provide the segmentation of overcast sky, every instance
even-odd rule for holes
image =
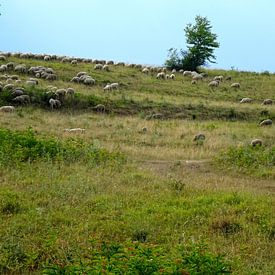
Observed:
[[[128,62],[146,64],[162,65],[167,57],[167,50],[172,47],[186,49],[184,29],[187,23],[193,23],[196,15],[206,16],[210,21],[213,27],[213,32],[217,34],[220,48],[215,51],[217,62],[209,67],[229,69],[233,67],[240,70],[259,71],[268,70],[275,73],[275,0],[136,0],[0,0],[1,6],[0,29],[1,39],[0,50],[40,53],[48,53]]]

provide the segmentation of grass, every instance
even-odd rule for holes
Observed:
[[[189,79],[177,74],[175,81],[158,81],[153,75],[147,76],[132,68],[111,66],[111,72],[94,71],[91,64],[74,65],[26,59],[11,58],[7,61],[51,67],[57,71],[58,80],[53,82],[39,80],[39,86],[25,89],[33,98],[30,106],[16,106],[16,112],[0,114],[0,219],[0,274],[102,274],[271,274],[275,268],[274,241],[275,232],[274,213],[274,127],[259,127],[258,123],[265,118],[274,118],[275,111],[274,106],[260,106],[262,100],[273,96],[275,80],[275,75],[232,71],[208,71],[209,79],[220,74],[232,76],[234,82],[241,82],[241,90],[231,90],[227,81],[214,91],[208,89],[207,81],[192,86]],[[73,87],[78,92],[74,98],[65,98],[60,110],[51,111],[47,103],[49,97],[44,93],[50,83],[59,87]],[[86,71],[96,79],[96,86],[90,87],[67,82],[79,71]],[[102,88],[106,83],[118,81],[121,85],[120,91],[105,94]],[[0,92],[1,104],[12,104],[11,94]],[[105,104],[107,112],[103,114],[95,113],[92,107],[100,103]],[[262,138],[264,147],[253,148],[249,145],[253,138]],[[164,119],[144,119],[151,112],[164,113]],[[256,100],[250,105],[238,104],[240,97],[251,97]],[[68,133],[64,129],[78,127],[87,129],[82,133]],[[193,142],[194,136],[202,132],[206,138],[203,142]],[[20,75],[24,81],[28,76]]]

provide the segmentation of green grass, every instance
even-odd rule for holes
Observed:
[[[159,81],[153,74],[146,76],[138,69],[119,66],[110,66],[111,72],[94,71],[92,64],[79,64],[75,66],[55,61],[49,62],[11,57],[7,60],[32,66],[44,65],[57,71],[58,80],[51,82],[39,79],[39,85],[34,88],[24,87],[32,100],[29,106],[16,106],[15,112],[0,114],[0,274],[9,274],[225,274],[272,274],[275,268],[274,175],[274,127],[259,127],[259,122],[266,118],[275,119],[275,106],[261,106],[262,99],[274,97],[275,75],[233,71],[207,70],[209,78],[196,85],[191,85],[191,79],[176,73],[176,81]],[[73,87],[77,92],[74,98],[64,97],[60,110],[51,111],[48,104],[50,95],[46,94],[48,84],[62,88]],[[219,74],[232,76],[234,82],[241,82],[241,90],[230,90],[230,82],[223,82],[219,88],[212,91],[208,86],[208,81]],[[96,85],[91,87],[68,82],[78,71],[85,71],[96,79]],[[104,93],[103,88],[107,82],[120,82],[120,91]],[[7,92],[0,92],[0,105],[13,105],[12,96]],[[100,103],[106,105],[106,113],[98,114],[91,108]],[[264,146],[254,148],[249,145],[253,138],[261,138]],[[255,99],[252,104],[244,105],[238,103],[243,96]],[[87,129],[82,133],[68,133],[64,129],[78,127]],[[144,119],[151,113],[163,113],[162,119]],[[193,142],[194,136],[202,132],[206,137],[203,142]],[[28,75],[20,74],[23,87]]]

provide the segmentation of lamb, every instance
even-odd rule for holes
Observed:
[[[262,105],[272,105],[273,103],[272,99],[265,99],[262,103]]]
[[[260,124],[260,126],[271,126],[273,122],[272,121],[271,119],[265,119],[267,120],[263,120]]]
[[[252,144],[250,145],[254,147],[257,146],[262,146],[262,142],[263,143],[261,139],[255,139],[253,140],[252,140],[250,144]]]
[[[254,99],[248,98],[242,98],[240,102],[241,103],[251,103],[253,100]]]
[[[16,109],[15,108],[14,106],[3,106],[1,107],[0,108],[0,112],[12,112]]]
[[[105,105],[101,104],[99,104],[95,106],[91,109],[97,110],[95,111],[99,112],[103,112],[101,113],[105,112]]]
[[[53,99],[52,97],[49,101],[50,106],[52,110],[55,108],[60,108],[61,106],[61,102],[57,99]]]
[[[94,68],[96,70],[102,70],[103,69],[103,65],[99,63],[95,65]]]
[[[64,129],[66,132],[73,133],[84,133],[85,131],[85,129],[81,128],[68,128]]]
[[[231,88],[237,88],[235,89],[240,88],[240,83],[239,83],[235,82],[237,83],[232,83],[231,86]]]
[[[165,79],[165,73],[163,72],[161,72],[157,74],[156,78],[159,79]]]
[[[205,136],[204,134],[200,133],[196,135],[195,136],[193,140],[194,141],[204,141],[206,137]]]
[[[215,80],[212,81],[207,85],[212,88],[213,87],[218,87],[219,85],[219,81]]]
[[[21,104],[30,103],[30,99],[29,95],[22,95],[15,97],[13,100],[13,101]]]

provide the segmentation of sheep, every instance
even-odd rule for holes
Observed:
[[[237,83],[232,83],[230,87],[233,88],[237,88],[235,89],[240,88],[240,83],[239,83],[235,82]]]
[[[217,76],[215,76],[213,80],[215,81],[219,81],[222,82],[223,80],[223,76],[221,75]]]
[[[66,95],[74,96],[75,92],[76,91],[72,88],[67,88],[66,93]]]
[[[110,70],[110,69],[109,65],[105,64],[102,68],[102,70],[109,72]]]
[[[52,110],[55,108],[60,108],[61,106],[61,102],[57,99],[50,98],[49,103]]]
[[[174,74],[177,72],[176,69],[174,69],[170,72]]]
[[[51,59],[51,57],[47,55],[46,56],[45,55],[43,59],[45,60],[43,61],[50,61]]]
[[[149,70],[146,66],[146,68],[143,68],[142,73],[144,73],[148,75],[149,74]]]
[[[197,80],[192,80],[191,83],[193,85],[197,84]]]
[[[94,68],[96,70],[102,70],[103,69],[103,65],[99,63],[95,65]]]
[[[224,79],[227,81],[231,81],[232,79],[232,77],[230,76],[228,76]]]
[[[3,64],[3,65],[0,66],[0,72],[4,72],[8,70],[7,66]]]
[[[57,89],[55,92],[55,93],[59,98],[63,98],[66,94],[66,89],[62,89],[64,88],[60,89]]]
[[[114,61],[110,60],[111,61],[107,61],[106,64],[107,65],[114,65]]]
[[[15,108],[14,106],[3,106],[1,107],[0,108],[0,112],[12,112],[16,109]]]
[[[16,97],[12,100],[15,102],[22,104],[26,103],[30,103],[30,99],[29,95],[21,95]]]
[[[250,145],[254,147],[257,146],[262,146],[263,143],[261,139],[256,139],[252,140],[250,144],[252,144]]]
[[[8,84],[12,83],[14,81],[10,78],[8,78],[5,82]]]
[[[264,121],[260,122],[260,126],[269,126],[273,124],[271,123],[273,123],[271,119],[265,119],[267,120],[262,120]]]
[[[179,73],[183,73],[184,71],[185,70],[181,69],[180,68]]]
[[[26,85],[30,86],[34,86],[38,84],[39,83],[34,80],[27,80],[26,83]]]
[[[203,78],[203,76],[199,74],[195,74],[192,78],[192,80],[202,80]]]
[[[12,75],[9,77],[13,80],[18,80],[19,78],[19,76],[17,75]]]
[[[168,74],[166,74],[165,77],[165,79],[170,79],[170,75]]]
[[[212,88],[214,87],[218,87],[219,85],[219,81],[214,80],[210,82],[209,82],[208,86]]]
[[[173,79],[175,79],[175,74],[171,74],[169,77],[169,79],[175,80]]]
[[[99,112],[103,112],[101,113],[105,112],[105,108],[106,110],[105,105],[101,104],[99,104],[95,106],[91,109],[97,110],[95,111]]]
[[[272,99],[265,99],[262,103],[262,105],[272,105],[273,103]]]
[[[88,76],[84,79],[83,83],[86,85],[94,85],[95,83],[95,81],[92,77]]]
[[[165,73],[163,72],[159,72],[156,77],[158,79],[165,79]]]
[[[204,141],[206,137],[205,136],[204,134],[200,133],[196,135],[195,136],[193,140],[194,141]]]
[[[183,76],[189,76],[193,73],[191,71],[183,71]]]
[[[106,86],[102,89],[107,91],[109,90],[112,90],[111,85],[109,82],[107,85],[106,83]]]
[[[85,129],[81,128],[67,128],[63,130],[70,133],[84,133],[85,131]]]
[[[10,91],[14,89],[14,84],[7,84],[3,87],[3,91]]]
[[[77,65],[78,64],[77,59],[76,61],[75,59],[71,61],[72,66],[73,65]]]
[[[6,57],[4,55],[0,55],[0,61],[6,61]]]
[[[114,89],[118,90],[119,88],[119,83],[112,83],[110,84],[112,89]]]
[[[11,94],[16,97],[24,94],[24,91],[20,90],[21,89],[18,89],[14,90]]]
[[[253,100],[254,99],[248,98],[242,98],[240,102],[241,103],[251,103]]]
[[[14,62],[10,62],[6,64],[8,70],[13,70],[15,66]]]
[[[52,81],[57,80],[57,75],[55,74],[49,74],[46,76],[46,80],[48,80]]]
[[[22,64],[15,66],[14,70],[19,72],[22,73],[27,73],[27,68],[25,64]]]
[[[87,75],[87,72],[78,72],[76,76],[76,77],[80,77],[84,75]]]

